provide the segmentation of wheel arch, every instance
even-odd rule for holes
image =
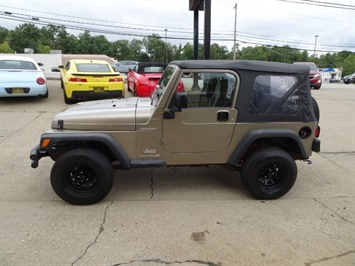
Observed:
[[[291,130],[279,129],[260,129],[256,130],[253,130],[244,136],[237,147],[233,152],[226,163],[233,165],[238,164],[242,160],[246,158],[252,151],[263,146],[273,144],[271,145],[282,147],[280,148],[287,147],[288,149],[288,153],[295,159],[304,159],[308,158],[307,153],[297,133]]]
[[[111,136],[107,134],[103,133],[68,133],[64,134],[58,133],[44,133],[41,138],[41,144],[44,139],[50,139],[49,144],[45,147],[40,146],[39,153],[45,153],[49,156],[54,157],[60,157],[64,153],[74,147],[84,147],[91,146],[105,152],[109,152],[109,157],[113,158],[119,161],[122,167],[123,168],[127,169],[131,168],[128,156],[126,154],[120,144]]]

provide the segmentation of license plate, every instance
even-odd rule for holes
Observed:
[[[12,88],[12,93],[16,94],[20,93],[24,93],[24,91],[25,93],[24,88]]]
[[[104,87],[95,87],[94,86],[93,91],[99,93],[104,92]]]

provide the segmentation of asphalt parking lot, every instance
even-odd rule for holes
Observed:
[[[335,84],[324,84],[321,89],[311,91],[321,109],[321,152],[311,157],[312,165],[297,161],[298,179],[292,190],[284,197],[271,201],[260,201],[252,199],[242,187],[238,172],[229,172],[220,167],[187,167],[121,170],[116,171],[116,181],[113,189],[103,202],[89,206],[72,206],[59,199],[51,188],[49,178],[52,162],[49,158],[42,159],[37,170],[30,167],[29,152],[38,143],[40,136],[49,126],[53,116],[66,107],[58,80],[49,80],[49,99],[0,99],[0,265],[149,265],[190,265],[228,266],[233,265],[355,265],[355,85]]]

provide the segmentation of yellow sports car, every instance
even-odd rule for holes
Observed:
[[[115,72],[108,62],[101,60],[94,60],[72,59],[74,60],[69,60],[65,66],[61,65],[59,67],[61,71],[61,86],[63,90],[65,103],[69,104],[83,100],[99,99],[116,98],[120,98],[124,97],[124,82],[120,72]]]

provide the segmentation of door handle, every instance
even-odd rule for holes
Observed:
[[[217,120],[220,121],[228,121],[229,119],[229,111],[218,111],[217,114]]]

